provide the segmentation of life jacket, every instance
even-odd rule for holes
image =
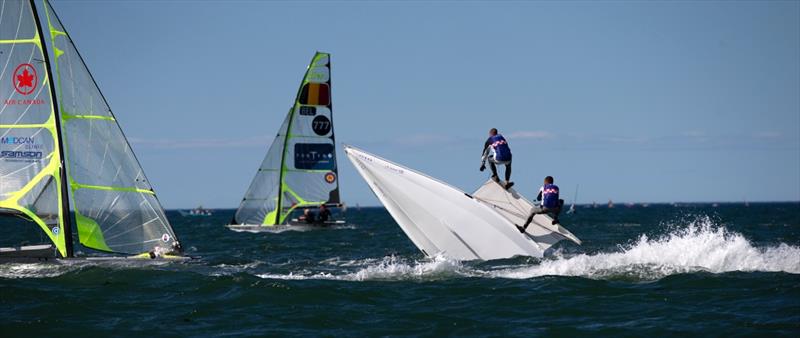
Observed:
[[[494,151],[494,159],[497,161],[507,161],[511,160],[511,152],[507,142],[503,136],[499,134],[490,137],[490,145]]]
[[[554,208],[559,207],[559,187],[554,184],[545,184],[542,188],[542,205],[546,208]]]

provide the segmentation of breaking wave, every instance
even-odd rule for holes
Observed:
[[[719,273],[741,271],[785,272],[800,275],[800,247],[788,245],[784,243],[766,248],[757,248],[741,234],[729,231],[722,227],[713,227],[710,220],[706,219],[655,239],[643,235],[634,243],[621,248],[619,252],[588,254],[583,254],[567,257],[557,254],[553,257],[543,260],[538,265],[511,268],[489,272],[493,276],[507,278],[528,278],[551,275],[562,276],[578,276],[597,279],[614,278],[630,278],[646,280],[659,279],[672,274],[699,272]]]
[[[314,273],[264,274],[257,274],[258,277],[270,279],[298,280],[313,279],[323,279],[353,281],[394,281],[417,280],[436,280],[468,276],[474,274],[459,261],[440,256],[419,261],[413,260],[408,260],[394,256],[389,256],[379,259],[369,259],[357,261],[335,261],[326,263],[353,271],[341,273],[321,272]]]

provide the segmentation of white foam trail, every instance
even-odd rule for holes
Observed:
[[[381,259],[367,259],[359,261],[341,261],[328,259],[322,262],[328,265],[337,265],[341,267],[357,267],[356,271],[337,275],[325,272],[316,273],[258,274],[258,277],[269,279],[297,280],[316,279],[343,280],[347,281],[394,280],[432,280],[453,277],[461,277],[473,275],[458,261],[439,256],[427,260],[409,262],[395,256],[389,256]]]
[[[353,273],[343,276],[343,279],[356,281],[375,280],[385,280],[436,279],[455,276],[463,276],[465,272],[462,265],[459,261],[449,259],[439,256],[435,257],[431,260],[414,262],[411,264],[392,256],[386,258],[376,265],[368,265]]]
[[[42,263],[12,263],[10,264],[4,264],[0,265],[0,278],[16,279],[21,278],[46,278],[57,277],[71,271],[76,270],[76,268],[62,265]]]
[[[635,243],[618,252],[587,255],[583,254],[571,257],[556,256],[555,259],[544,259],[539,265],[488,272],[493,276],[507,278],[529,278],[548,275],[569,276],[580,276],[592,278],[604,278],[618,276],[649,280],[661,278],[671,274],[703,271],[717,273],[736,271],[761,271],[800,274],[800,247],[792,246],[782,243],[777,246],[762,248],[754,247],[743,235],[720,228],[713,228],[707,219],[697,225],[693,225],[658,239],[650,239],[644,235]]]

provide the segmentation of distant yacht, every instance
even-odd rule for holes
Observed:
[[[578,193],[579,185],[576,185],[576,189],[575,194],[573,198],[573,201],[570,207],[566,213],[569,214],[574,214],[576,211],[576,204]]]
[[[190,210],[179,210],[179,213],[183,216],[187,216],[194,217],[192,216],[206,217],[214,215],[210,209],[206,209],[201,206],[199,206],[195,208]]]
[[[608,205],[607,204],[608,208],[614,208],[614,205],[612,200],[610,199],[609,198]]]

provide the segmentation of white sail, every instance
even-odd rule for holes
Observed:
[[[548,245],[541,246],[529,237],[521,234],[511,221],[496,211],[487,204],[447,184],[423,174],[352,147],[345,146],[345,152],[358,171],[401,228],[418,248],[430,256],[441,254],[453,258],[464,260],[482,259],[487,260],[512,257],[519,255],[541,257]]]
[[[473,195],[474,198],[488,206],[511,222],[520,226],[524,224],[534,207],[532,203],[512,188],[504,189],[498,184],[488,179]],[[536,214],[526,230],[526,234],[530,236],[543,250],[546,250],[559,241],[567,239],[581,245],[581,241],[569,231],[561,226],[552,224],[552,218],[544,214]]]

